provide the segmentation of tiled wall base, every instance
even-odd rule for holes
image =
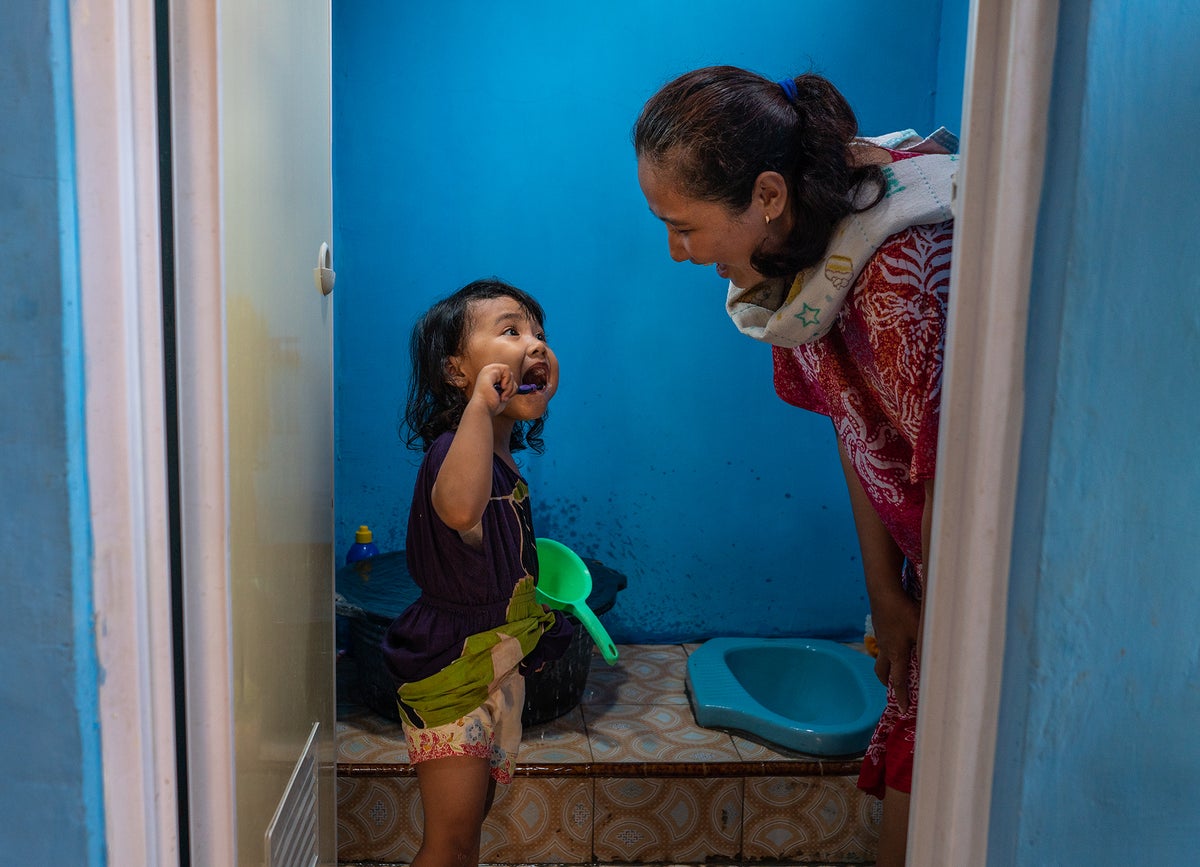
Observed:
[[[695,863],[765,860],[798,863],[871,863],[878,833],[877,802],[856,790],[853,777],[804,777],[708,779],[652,778],[518,777],[500,800],[484,825],[481,858],[487,864]],[[339,862],[409,863],[420,844],[422,812],[414,776],[340,778],[338,784]]]
[[[778,777],[715,779],[646,778],[518,777],[500,800],[484,825],[481,858],[486,864],[692,863],[758,861],[785,861],[793,863],[872,863],[878,834],[878,803],[856,790],[854,777]],[[341,778],[338,782],[338,837],[340,862],[410,863],[419,845],[422,812],[414,776]]]
[[[879,802],[856,788],[856,777],[767,777],[746,780],[743,801],[743,851],[747,859],[774,859],[800,862],[811,861],[853,862],[874,861],[880,811]]]
[[[741,850],[742,824],[742,781],[734,779],[597,779],[595,790],[595,817],[593,839],[596,860],[603,862],[623,861],[644,862],[699,862],[736,857]]]
[[[499,799],[484,826],[481,845],[481,858],[485,863],[586,864],[592,861],[592,781],[585,778],[554,779],[518,777]],[[340,862],[364,861],[408,864],[419,847],[423,816],[415,777],[339,779],[338,786],[338,844]]]
[[[623,673],[602,666],[580,707],[564,717],[525,733],[515,783],[504,788],[483,828],[481,859],[485,864],[558,865],[619,864],[741,864],[758,862],[798,864],[871,864],[875,858],[880,803],[856,789],[857,761],[821,760],[782,754],[738,736],[697,727],[669,672],[687,661],[683,646],[622,646]],[[415,776],[407,762],[400,727],[371,714],[352,713],[339,722],[338,851],[340,863],[408,864],[419,846],[422,812]]]

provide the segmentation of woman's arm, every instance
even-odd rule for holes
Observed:
[[[879,653],[875,666],[876,674],[883,683],[892,683],[901,712],[908,709],[908,676],[912,649],[919,638],[920,605],[903,590],[901,579],[904,557],[869,500],[843,446],[839,440],[839,452],[848,489],[862,556],[865,581]]]
[[[931,544],[934,501],[934,478],[925,480],[925,499],[922,518],[922,557],[924,585],[922,589],[923,594],[928,592],[929,586],[928,578],[931,561]],[[917,644],[918,654],[923,642],[924,615],[926,608],[922,603],[920,610],[920,617]]]

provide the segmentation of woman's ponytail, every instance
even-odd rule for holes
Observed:
[[[751,260],[755,269],[769,277],[790,276],[821,261],[838,223],[850,213],[869,209],[881,199],[885,188],[882,173],[878,166],[853,166],[852,142],[858,133],[857,119],[845,97],[826,79],[811,72],[794,77],[795,98],[788,100],[797,116],[788,168],[783,173],[788,183],[793,220],[792,230],[784,250],[770,253],[760,250]],[[876,193],[863,206],[857,206],[865,189],[876,186]]]

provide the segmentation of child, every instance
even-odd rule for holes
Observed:
[[[475,281],[435,305],[418,321],[411,338],[412,371],[405,420],[410,448],[420,444],[425,454],[418,473],[408,524],[406,549],[408,568],[423,594],[390,625],[382,643],[388,666],[398,685],[398,701],[410,762],[415,765],[425,818],[422,844],[412,866],[478,864],[481,828],[499,782],[510,783],[520,741],[525,673],[564,653],[573,631],[569,620],[535,602],[537,556],[528,488],[511,454],[526,447],[542,452],[541,432],[548,403],[558,387],[558,364],[544,337],[542,308],[531,296],[499,280]]]

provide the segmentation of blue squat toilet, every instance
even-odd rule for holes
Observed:
[[[807,638],[718,638],[709,640],[690,654],[687,666],[687,686],[695,717],[699,726],[740,731],[792,751],[817,756],[845,756],[864,752],[886,704],[886,691],[874,673],[873,657],[835,641]]]

